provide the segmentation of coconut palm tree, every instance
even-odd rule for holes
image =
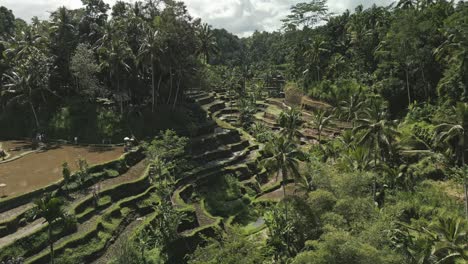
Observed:
[[[59,71],[61,76],[64,80],[69,79],[70,71],[69,69],[72,52],[75,47],[76,37],[76,32],[75,27],[73,24],[73,18],[71,13],[66,7],[62,6],[55,11],[51,13],[51,21],[49,29],[50,34],[51,52],[55,58],[55,64]]]
[[[37,50],[31,50],[32,53],[26,58],[19,63],[8,73],[4,74],[5,80],[4,87],[8,89],[2,91],[0,95],[9,94],[10,96],[10,101],[21,101],[25,102],[30,106],[34,119],[37,130],[40,128],[39,120],[34,101],[35,96],[45,90],[51,91],[47,88],[49,77],[49,62],[43,53]]]
[[[215,37],[212,31],[210,26],[206,23],[204,23],[197,29],[197,34],[199,42],[198,53],[202,55],[203,55],[205,63],[209,64],[210,54],[217,54],[219,51]]]
[[[358,114],[362,107],[364,102],[361,97],[361,93],[357,93],[359,94],[354,94],[348,99],[350,100],[344,100],[340,102],[339,110],[346,119],[348,122],[355,118],[357,118],[357,114]]]
[[[357,144],[361,145],[365,144],[370,148],[373,153],[374,167],[377,168],[377,161],[383,162],[388,155],[388,154],[392,152],[392,144],[395,137],[398,133],[395,128],[396,126],[396,121],[387,120],[387,112],[385,108],[378,104],[371,104],[371,108],[367,108],[363,113],[364,117],[357,120],[356,121],[358,125],[352,130],[357,133]],[[376,177],[374,174],[373,185],[373,196],[375,201],[376,189]]]
[[[442,143],[446,143],[451,150],[454,154],[455,162],[459,168],[462,168],[459,173],[462,177],[463,181],[465,197],[465,206],[466,216],[468,220],[468,195],[467,176],[463,173],[467,173],[466,169],[466,154],[467,148],[466,144],[468,135],[468,103],[463,103],[459,102],[455,108],[456,115],[452,122],[443,123],[437,126],[436,129],[438,133],[436,137],[436,141],[438,144]]]
[[[309,68],[315,67],[316,71],[316,81],[320,81],[321,77],[320,76],[320,66],[322,59],[323,54],[327,53],[330,51],[326,48],[327,44],[324,40],[320,39],[314,39],[307,50],[305,51],[304,56],[308,61],[309,63]]]
[[[353,146],[349,148],[348,148],[346,152],[344,153],[343,158],[345,163],[344,165],[351,171],[365,171],[370,169],[371,168],[371,164],[372,158],[367,148],[360,146]]]
[[[283,136],[277,135],[265,146],[265,153],[268,157],[261,162],[261,166],[271,172],[276,172],[276,178],[278,181],[280,174],[282,177],[281,185],[282,184],[284,198],[287,194],[286,189],[287,180],[290,175],[297,179],[300,175],[298,169],[299,163],[299,159],[302,155],[302,152],[299,151],[297,147],[292,141],[287,138]],[[285,210],[284,210],[286,222],[288,218],[288,211],[287,202],[285,202]],[[289,251],[289,236],[286,232],[287,239],[286,243]]]
[[[159,31],[150,25],[147,25],[145,29],[145,34],[141,44],[138,57],[140,61],[144,61],[146,65],[150,65],[151,70],[152,88],[152,111],[153,113],[155,108],[156,102],[156,98],[159,93],[159,88],[161,80],[161,74],[158,83],[158,91],[156,91],[156,70],[157,64],[156,66],[158,56],[162,51],[160,47],[161,45],[159,37]]]
[[[442,143],[446,143],[453,151],[455,157],[455,161],[458,166],[463,166],[466,162],[465,155],[467,148],[466,144],[467,140],[468,124],[468,103],[461,103],[461,102],[456,105],[455,110],[456,115],[452,122],[448,122],[440,124],[436,128],[438,135],[436,136],[436,140],[439,144]]]
[[[133,54],[131,49],[125,39],[118,34],[119,29],[117,23],[109,23],[106,27],[105,33],[102,38],[98,40],[99,45],[98,52],[100,55],[100,62],[101,60],[100,68],[108,71],[110,81],[115,80],[117,87],[117,96],[120,103],[120,111],[123,115],[123,97],[124,97],[120,88],[121,75],[125,72],[130,72],[130,66],[127,62],[133,58]]]
[[[414,0],[400,0],[397,5],[397,8],[406,9],[410,9],[415,7],[416,3],[416,1]]]
[[[415,226],[399,223],[400,227],[394,230],[394,235],[395,245],[403,250],[410,260],[411,263],[434,263],[438,264],[445,263],[465,263],[468,259],[468,245],[466,242],[467,237],[466,224],[460,219],[448,217],[440,217],[428,227]]]
[[[268,157],[261,162],[261,165],[266,169],[273,172],[277,172],[276,177],[278,180],[281,174],[282,177],[283,188],[288,180],[288,176],[291,175],[295,177],[299,175],[298,168],[299,160],[303,154],[293,142],[282,136],[277,135],[274,136],[272,141],[268,142],[265,147],[265,153]],[[284,197],[286,195],[286,191],[284,187]]]
[[[53,197],[48,194],[40,199],[36,200],[35,203],[37,207],[36,215],[39,215],[45,219],[45,221],[48,225],[48,232],[50,252],[50,263],[54,264],[53,230],[54,224],[60,220],[65,219],[65,215],[62,209],[62,201],[58,198]]]
[[[4,55],[8,58],[18,61],[19,60],[27,59],[31,54],[35,53],[40,52],[46,39],[45,37],[38,34],[36,32],[30,25],[24,29],[26,30],[20,32],[16,34],[16,36],[12,38],[7,41],[3,41],[2,44],[8,48],[4,51]]]
[[[450,263],[452,260],[454,264],[458,260],[468,261],[468,243],[466,243],[468,238],[467,228],[462,219],[450,218],[439,218],[437,222],[430,228],[436,235],[437,239],[433,247],[432,254],[439,260],[435,263]]]
[[[300,127],[302,123],[301,119],[302,115],[301,111],[296,108],[289,108],[288,110],[281,112],[278,118],[278,122],[279,126],[283,128],[282,133],[285,136],[290,140],[292,140],[300,135],[298,130]]]
[[[332,119],[335,115],[330,114],[329,115],[327,111],[322,110],[318,110],[312,115],[312,119],[309,123],[317,130],[318,134],[318,141],[320,145],[321,143],[321,137],[324,129],[327,127],[332,125]]]

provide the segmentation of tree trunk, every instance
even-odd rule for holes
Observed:
[[[411,96],[410,92],[409,79],[409,75],[408,71],[410,71],[406,68],[405,72],[406,74],[406,83],[407,89],[408,103],[408,107],[411,103]]]
[[[373,200],[375,203],[376,199],[376,176],[374,172],[373,177],[373,185],[372,190]],[[377,153],[378,149],[376,144],[375,148],[374,161],[374,169],[377,169]]]
[[[180,80],[181,82],[180,73],[179,76],[177,83],[177,87],[174,101],[173,106],[173,112],[175,109],[176,105],[178,98],[178,97],[180,90]]]
[[[424,88],[425,97],[426,101],[429,101],[429,93],[428,91],[429,85],[426,81],[425,75],[424,72],[424,68],[422,68],[421,73],[422,71],[422,76],[424,84],[423,86]]]
[[[155,105],[155,69],[153,60],[153,56],[151,56],[151,63],[152,79],[152,113],[154,113]]]
[[[321,145],[321,131],[322,133],[321,129],[318,129],[318,137],[319,145]]]
[[[467,182],[468,180],[466,175],[465,174],[464,183],[464,188],[465,204],[465,210],[466,218],[468,221],[468,182]]]
[[[156,94],[157,94],[155,103],[156,105],[158,104],[158,100],[160,95],[160,86],[162,79],[162,75],[161,73],[158,81],[157,91]]]
[[[51,223],[49,223],[48,232],[49,238],[50,254],[50,263],[53,264],[54,264],[54,249],[52,235],[52,230]]]
[[[468,221],[468,185],[467,187],[468,181],[468,175],[463,175],[464,177],[464,183],[463,181],[464,187],[465,205],[465,210],[466,218]],[[462,136],[463,137],[462,142],[462,167],[464,171],[465,161],[465,133],[463,133]]]
[[[288,205],[286,200],[285,199],[287,195],[286,188],[286,182],[287,178],[285,170],[281,169],[282,175],[282,182],[283,192],[284,198],[283,196],[284,201],[285,211],[285,222],[288,223]],[[288,257],[290,254],[289,235],[289,233],[287,232],[285,232],[286,237],[286,241],[287,251]]]
[[[141,259],[142,259],[144,264],[146,264],[146,258],[143,256],[145,255],[144,252],[144,246],[145,245],[141,246]]]
[[[320,82],[320,69],[318,65],[317,68],[317,82]]]
[[[169,104],[170,103],[170,99],[172,95],[173,83],[172,69],[172,65],[170,68],[170,88],[169,93],[166,104]]]
[[[120,90],[120,78],[117,77],[117,88],[119,96],[120,110],[120,112],[123,116],[123,97]]]
[[[37,114],[33,105],[32,100],[30,97],[29,102],[30,106],[35,120],[36,126],[36,127],[39,131],[40,127],[39,122],[37,115]]]

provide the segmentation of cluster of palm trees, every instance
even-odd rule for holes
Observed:
[[[326,111],[318,110],[313,113],[310,123],[318,133],[319,144],[322,155],[331,155],[335,157],[337,153],[341,153],[338,164],[343,164],[348,170],[373,171],[372,194],[374,201],[378,201],[378,192],[389,186],[395,187],[395,179],[385,179],[385,176],[390,177],[407,178],[416,181],[400,166],[403,147],[399,143],[398,121],[390,119],[385,103],[378,97],[370,96],[368,100],[352,98],[347,102],[343,101],[340,108],[334,109],[331,114]],[[266,145],[264,150],[267,158],[263,161],[262,166],[276,173],[278,179],[281,175],[285,197],[286,193],[285,185],[289,180],[289,175],[298,181],[310,186],[311,182],[307,175],[300,175],[297,167],[301,160],[306,160],[298,145],[301,134],[299,131],[303,124],[302,114],[300,110],[291,108],[279,114],[278,123],[281,128],[281,133],[273,137]],[[434,133],[434,146],[431,151],[441,151],[447,158],[447,162],[453,161],[454,166],[460,168],[466,167],[466,144],[467,136],[466,132],[468,121],[468,103],[458,103],[454,110],[456,117],[452,122],[443,123],[437,126]],[[352,128],[341,132],[341,136],[334,141],[323,142],[322,133],[326,127],[334,126],[333,118],[342,116],[345,120],[352,123]],[[460,178],[464,187],[465,197],[467,197],[467,175],[462,175]],[[468,202],[465,203],[468,219]],[[392,181],[384,184],[386,180]]]
[[[352,116],[346,111],[342,112],[345,119],[353,122],[353,128],[342,132],[341,136],[337,140],[340,148],[333,151],[341,151],[342,155],[341,161],[352,171],[373,171],[372,188],[372,196],[377,205],[383,206],[383,199],[381,195],[387,186],[378,186],[379,182],[385,181],[384,174],[399,178],[404,173],[399,169],[399,165],[396,161],[401,149],[398,145],[398,123],[394,120],[390,120],[386,107],[379,99],[355,102],[355,99],[351,98],[350,106],[360,105]],[[292,108],[283,112],[278,119],[281,129],[281,133],[273,135],[272,139],[266,144],[263,150],[265,158],[260,162],[261,167],[272,173],[276,173],[276,180],[281,182],[284,198],[288,195],[286,185],[294,180],[296,189],[307,193],[314,190],[313,171],[307,173],[300,171],[301,163],[318,159],[315,157],[308,157],[299,146],[299,129],[303,123],[301,116],[301,111]],[[406,249],[409,258],[416,263],[449,263],[455,259],[468,259],[466,252],[466,235],[463,231],[463,223],[456,219],[448,218],[442,220],[426,229],[401,224],[400,228],[393,230],[395,235],[394,240],[395,246]],[[444,146],[449,152],[455,165],[459,168],[456,173],[459,177],[464,187],[465,199],[468,198],[467,191],[468,167],[465,163],[466,141],[466,133],[468,117],[468,103],[458,103],[455,110],[456,118],[450,123],[444,123],[437,126],[435,140],[439,144],[445,142]],[[316,129],[321,130],[334,115],[325,116],[324,111],[316,111]],[[283,204],[285,218],[288,222],[288,199]],[[286,242],[285,246],[289,247],[289,236],[288,231],[284,230]],[[468,217],[468,205],[465,200],[465,209]]]
[[[64,100],[80,91],[94,88],[86,87],[69,88],[77,85],[70,70],[70,64],[75,56],[81,56],[75,52],[78,44],[88,45],[99,68],[92,78],[97,78],[100,86],[107,90],[106,97],[117,104],[122,115],[126,106],[151,104],[151,111],[155,111],[158,104],[172,104],[173,110],[182,97],[184,90],[196,76],[199,65],[198,55],[208,62],[210,54],[217,53],[217,46],[210,26],[191,19],[182,3],[166,0],[162,4],[155,1],[138,1],[133,4],[118,2],[113,8],[113,17],[107,21],[107,13],[110,7],[101,0],[84,1],[85,6],[83,10],[72,10],[62,7],[51,13],[50,21],[41,21],[36,18],[31,25],[16,23],[16,33],[0,37],[1,45],[5,48],[4,59],[8,66],[3,79],[2,99],[7,103],[24,102],[29,103],[36,127],[40,127],[39,107],[53,102],[45,101],[51,96]],[[87,65],[75,65],[76,69]]]

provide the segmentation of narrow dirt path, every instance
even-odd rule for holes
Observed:
[[[10,210],[0,213],[0,222],[2,222],[6,220],[16,216],[34,207],[34,205],[33,203],[29,203],[21,206],[16,207]]]
[[[37,219],[31,223],[17,230],[16,232],[4,237],[0,238],[0,248],[1,248],[11,243],[16,240],[29,235],[33,233],[37,230],[44,226],[44,219],[42,218],[38,218],[40,219]]]

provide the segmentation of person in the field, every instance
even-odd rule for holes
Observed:
[[[0,158],[2,158],[2,160],[6,160],[5,159],[7,155],[6,152],[2,149],[0,149]]]

